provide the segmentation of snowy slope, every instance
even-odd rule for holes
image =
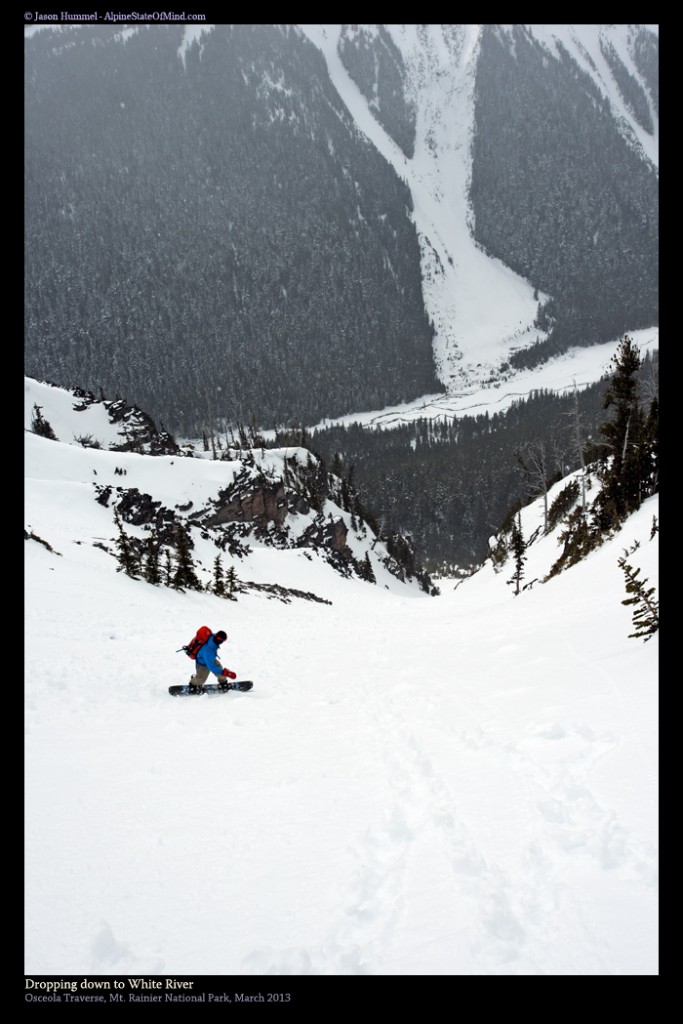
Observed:
[[[657,640],[633,641],[618,557],[637,537],[643,574],[655,584],[657,539],[648,539],[658,499],[650,499],[615,539],[563,575],[513,597],[504,577],[488,568],[437,598],[422,598],[340,577],[322,562],[300,559],[291,551],[257,550],[249,569],[267,579],[315,592],[333,603],[271,601],[256,592],[231,603],[207,593],[180,593],[118,575],[112,558],[92,542],[111,536],[111,513],[93,500],[90,476],[102,477],[113,460],[151,483],[168,472],[168,459],[98,451],[27,436],[26,525],[53,547],[26,540],[25,970],[27,974],[412,975],[653,975],[657,973]],[[205,622],[228,633],[222,662],[256,684],[250,694],[170,699],[166,686],[187,679],[190,663],[178,649]],[[226,463],[176,458],[175,501],[226,470]],[[558,552],[555,538],[545,538],[530,549],[527,580],[544,571]],[[524,510],[524,532],[532,532],[540,510]]]
[[[545,337],[533,324],[540,304],[548,298],[540,293],[535,299],[533,287],[498,260],[485,255],[472,238],[472,213],[469,200],[471,169],[471,140],[474,127],[474,91],[481,25],[390,25],[386,27],[403,58],[407,75],[406,89],[417,110],[415,155],[409,160],[375,118],[370,105],[344,68],[337,49],[341,25],[300,26],[325,56],[330,77],[361,132],[375,145],[411,190],[421,251],[424,303],[435,327],[434,351],[437,373],[450,394],[480,387],[512,352]],[[641,79],[628,48],[633,28],[626,25],[531,25],[526,28],[556,58],[559,44],[570,53],[610,103],[622,132],[647,160],[658,166],[659,132],[648,136],[627,108],[600,47],[601,39],[610,44],[637,81]]]
[[[25,397],[27,529],[60,553],[75,544],[84,548],[79,557],[87,566],[115,567],[117,529],[114,522],[114,510],[126,494],[146,496],[145,507],[154,502],[191,530],[193,546],[192,556],[202,585],[211,585],[215,558],[220,555],[223,572],[234,569],[241,584],[261,586],[275,584],[299,591],[314,578],[316,597],[327,587],[327,575],[348,570],[320,540],[321,533],[343,523],[347,553],[359,561],[369,558],[377,584],[392,590],[406,590],[425,596],[415,579],[398,579],[400,573],[385,544],[372,535],[366,525],[327,497],[319,511],[306,503],[285,511],[278,529],[270,518],[271,532],[258,530],[252,521],[213,522],[215,515],[236,499],[251,498],[264,488],[282,489],[273,499],[286,504],[288,492],[297,492],[297,473],[303,477],[311,455],[307,450],[295,447],[232,453],[232,461],[214,460],[210,453],[186,445],[192,455],[150,455],[103,449],[122,441],[116,425],[110,423],[101,402],[80,411],[81,400],[68,391],[25,378]],[[38,436],[29,430],[36,405],[57,436],[57,441]],[[150,536],[152,518],[144,515],[139,523],[126,521],[126,535],[146,541]],[[82,447],[78,441],[84,427],[99,447]],[[83,514],[74,520],[71,509],[75,502],[83,506]],[[234,553],[231,545],[235,540],[245,553]]]

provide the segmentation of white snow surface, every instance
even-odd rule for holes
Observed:
[[[118,574],[113,557],[95,545],[114,537],[111,511],[94,501],[93,483],[126,464],[126,486],[146,480],[181,503],[224,473],[230,464],[96,451],[27,434],[25,523],[54,550],[33,539],[25,541],[25,972],[29,975],[535,975],[654,975],[658,973],[657,802],[657,635],[647,643],[629,637],[632,626],[618,557],[639,540],[630,560],[656,586],[658,534],[649,539],[659,500],[651,498],[612,541],[546,585],[539,582],[559,553],[556,536],[539,539],[529,548],[524,581],[534,585],[514,597],[509,564],[497,575],[489,565],[460,584],[445,580],[439,598],[340,578],[328,565],[293,552],[257,548],[237,574],[316,592],[333,603],[279,602],[254,593],[231,602],[206,593],[179,593]],[[251,692],[171,699],[166,687],[188,679],[191,664],[178,649],[204,624],[228,632],[222,663],[255,683]],[[521,515],[525,538],[540,526],[540,508],[532,504]]]

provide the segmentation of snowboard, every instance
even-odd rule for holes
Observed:
[[[200,689],[195,689],[191,691],[189,685],[173,685],[169,687],[169,694],[175,696],[183,695],[192,696],[198,696],[206,693],[210,694],[225,693],[231,690],[235,690],[244,692],[250,690],[253,686],[253,682],[249,681],[223,681],[218,683],[207,684]]]

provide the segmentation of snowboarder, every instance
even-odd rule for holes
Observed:
[[[189,682],[190,692],[196,692],[202,688],[206,682],[210,673],[212,673],[221,679],[236,680],[236,674],[230,670],[222,667],[218,659],[218,648],[227,638],[225,631],[220,630],[210,636],[199,650],[196,657],[196,670]]]

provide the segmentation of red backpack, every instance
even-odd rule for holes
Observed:
[[[200,649],[212,635],[212,630],[207,626],[201,626],[191,641],[186,645],[181,648],[191,659],[195,660]]]

